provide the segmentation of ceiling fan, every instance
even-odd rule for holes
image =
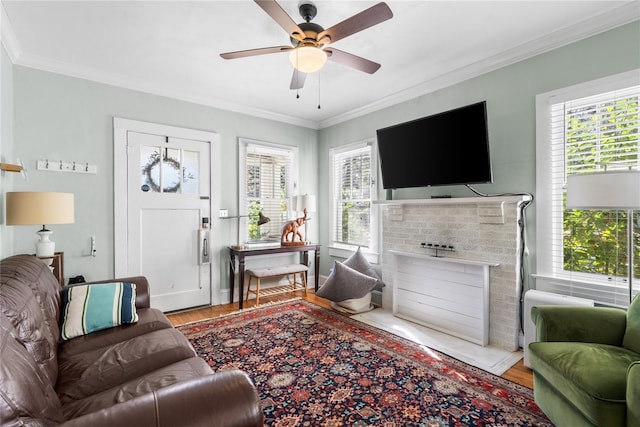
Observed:
[[[303,1],[299,6],[299,12],[305,22],[297,24],[293,20],[275,0],[254,0],[271,18],[289,34],[291,41],[291,46],[279,46],[253,49],[223,53],[219,56],[225,59],[232,59],[267,54],[289,52],[294,71],[290,86],[291,90],[302,88],[307,74],[320,70],[324,64],[328,60],[371,74],[375,73],[381,65],[367,59],[327,46],[339,40],[378,24],[391,18],[393,14],[387,4],[382,2],[375,5],[325,30],[322,26],[310,21],[317,15],[317,8],[311,2]]]

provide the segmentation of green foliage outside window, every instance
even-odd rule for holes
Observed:
[[[364,247],[369,247],[370,237],[370,202],[357,202],[349,201],[342,204],[341,214],[342,214],[341,242]]]
[[[277,203],[278,204],[278,208],[272,212],[263,208],[260,202],[253,200],[249,202],[249,206],[248,231],[249,235],[248,240],[253,241],[269,238],[273,236],[279,237],[281,224],[287,219],[286,216],[287,207],[285,198]],[[258,224],[260,210],[264,215],[270,217],[271,221],[269,223],[259,226]]]
[[[258,225],[258,221],[259,213],[261,210],[260,203],[256,201],[251,201],[249,204],[249,216],[248,220],[249,240],[258,240],[263,237],[261,233],[260,227]]]
[[[605,275],[609,277],[618,276],[626,276],[628,267],[627,244],[627,214],[623,211],[605,211],[567,210],[564,214],[564,269],[570,271]],[[640,244],[634,244],[634,277],[640,277]],[[638,227],[634,227],[634,241],[638,242],[640,238]]]
[[[598,103],[573,109],[568,108],[565,114],[565,153],[567,174],[603,171],[608,164],[610,169],[625,169],[629,167],[636,169],[640,166],[640,151],[638,123],[638,97],[630,97],[613,101]],[[565,210],[563,219],[564,233],[564,269],[569,271],[598,274],[609,276],[626,276],[629,259],[627,251],[627,211],[615,211]],[[634,277],[640,277],[640,228],[636,225],[633,232],[634,242]],[[635,219],[640,214],[635,210]]]

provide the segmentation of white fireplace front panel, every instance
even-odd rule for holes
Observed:
[[[489,343],[489,268],[492,264],[455,258],[439,258],[426,255],[395,251],[390,251],[394,256],[393,293],[393,306],[392,311],[394,315],[484,346]]]

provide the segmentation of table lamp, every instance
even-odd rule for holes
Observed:
[[[632,285],[634,260],[633,243],[633,210],[640,209],[640,171],[627,170],[629,171],[608,171],[595,173],[575,174],[567,177],[567,199],[566,204],[568,209],[615,210],[627,210],[627,227],[628,271],[629,303],[633,298],[633,289]]]
[[[74,195],[70,193],[48,192],[6,192],[6,225],[42,225],[42,229],[36,233],[41,237],[36,246],[36,256],[43,258],[53,258],[55,251],[55,243],[49,239],[53,231],[47,230],[45,224],[68,224],[74,222]],[[49,265],[53,259],[49,259]]]
[[[317,207],[316,204],[316,195],[303,194],[305,195],[295,196],[295,210],[298,212],[302,212],[306,210],[307,213],[312,212],[316,212]],[[304,224],[305,226],[305,230],[304,234],[306,242],[310,242],[307,233],[307,223],[311,218],[307,217]]]
[[[258,224],[257,222],[258,226],[264,225],[272,220],[268,217],[264,215],[262,211],[259,211]]]

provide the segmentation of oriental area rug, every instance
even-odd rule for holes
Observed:
[[[190,341],[198,354],[208,362],[214,371],[240,369],[249,375],[258,390],[265,419],[265,425],[283,427],[306,426],[379,426],[390,427],[419,426],[432,427],[485,426],[553,426],[534,403],[532,390],[405,339],[302,300],[294,300],[268,305],[177,327]]]

